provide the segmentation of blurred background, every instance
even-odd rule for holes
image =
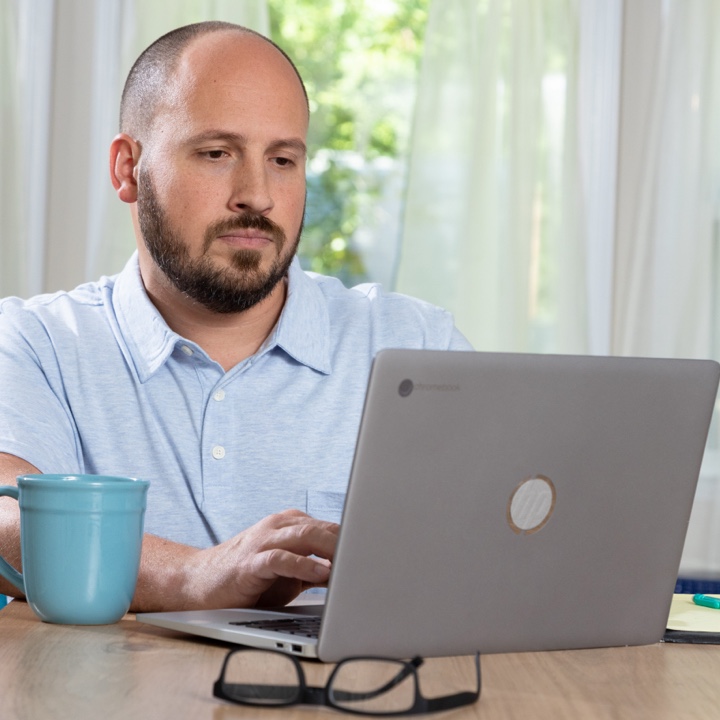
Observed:
[[[119,99],[125,76],[137,55],[158,36],[177,26],[212,18],[242,23],[272,38],[294,59],[305,80],[311,104],[307,217],[300,253],[304,268],[339,276],[348,285],[370,280],[446,307],[477,350],[720,358],[720,4],[715,0],[175,0],[0,0],[0,296],[53,292],[120,271],[135,245],[128,210],[115,196],[109,181],[106,151],[116,131]],[[718,423],[714,420],[683,559],[683,574],[720,576],[720,469]]]

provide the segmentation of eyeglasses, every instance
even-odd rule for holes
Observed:
[[[324,687],[308,686],[300,663],[296,657],[272,650],[261,650],[250,648],[239,648],[229,652],[224,661],[220,675],[213,688],[214,697],[243,705],[275,707],[303,704],[326,706],[345,712],[361,715],[392,716],[428,713],[452,709],[476,702],[480,696],[481,686],[480,654],[475,655],[476,689],[440,697],[426,698],[420,693],[417,670],[424,662],[420,656],[407,661],[368,657],[349,658],[338,663]]]

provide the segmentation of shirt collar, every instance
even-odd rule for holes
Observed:
[[[203,353],[201,348],[171,330],[146,293],[140,274],[136,251],[116,279],[113,292],[113,306],[119,327],[141,382],[146,382],[168,359],[178,344],[189,345]],[[326,374],[331,371],[329,340],[329,316],[326,299],[319,287],[302,269],[296,256],[289,270],[286,302],[277,325],[259,352],[264,353],[278,347],[298,362]]]
[[[286,302],[278,322],[268,341],[268,350],[276,345],[297,361],[320,372],[327,374],[331,372],[330,349],[330,328],[329,313],[325,296],[315,282],[302,269],[296,256],[288,272],[288,284]]]
[[[130,258],[122,272],[117,276],[113,291],[113,307],[120,331],[130,354],[141,382],[146,382],[167,360],[180,340],[187,343],[180,335],[171,330],[160,313],[148,297],[141,279],[137,251]]]

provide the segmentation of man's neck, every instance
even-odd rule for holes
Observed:
[[[149,297],[172,330],[203,348],[210,358],[219,363],[226,372],[236,365],[257,352],[275,327],[284,306],[287,290],[287,280],[281,280],[266,298],[245,312],[224,314],[213,312],[184,295],[168,284],[149,282],[142,278]]]

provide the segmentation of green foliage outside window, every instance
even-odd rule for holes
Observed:
[[[308,142],[308,200],[305,225],[299,255],[304,268],[339,277],[349,285],[367,279],[364,263],[353,236],[364,221],[364,212],[383,192],[372,164],[381,159],[402,163],[407,152],[415,88],[430,0],[268,0],[272,38],[292,57],[305,81],[311,105],[311,123]]]

